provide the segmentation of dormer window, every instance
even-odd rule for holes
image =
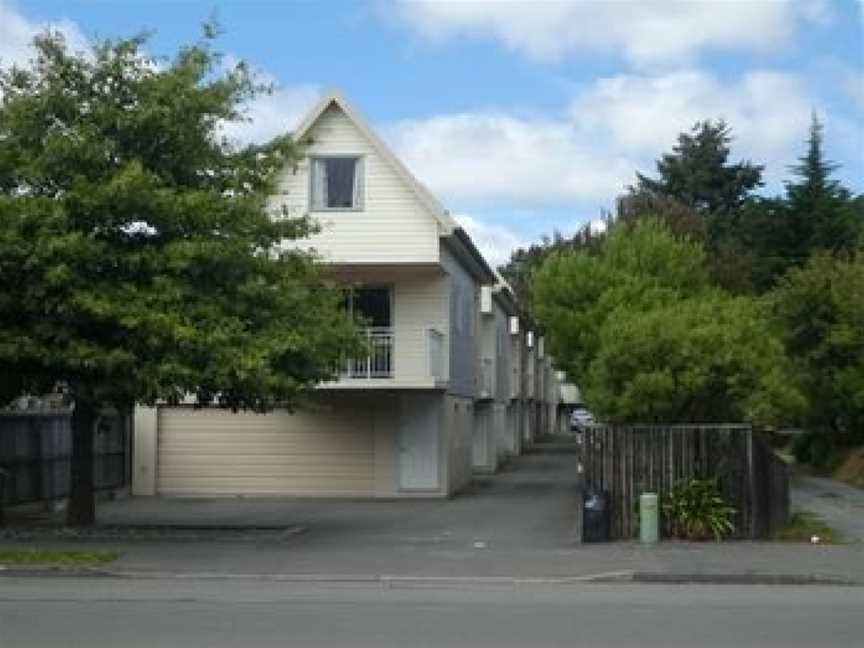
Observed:
[[[359,210],[363,208],[363,192],[364,188],[363,159],[359,157],[336,156],[311,158],[311,210]]]

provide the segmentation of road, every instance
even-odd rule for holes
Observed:
[[[562,646],[619,647],[733,647],[861,646],[864,635],[864,588],[591,584],[565,585],[525,584],[335,583],[305,583],[252,580],[133,579],[57,577],[6,578],[0,578],[0,646],[21,648],[62,646],[111,647],[344,646],[361,647],[492,646],[496,648]]]

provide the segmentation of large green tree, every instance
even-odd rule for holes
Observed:
[[[629,220],[647,217],[660,220],[669,225],[673,232],[703,241],[709,254],[708,267],[715,283],[739,293],[751,291],[752,255],[739,243],[737,234],[743,208],[753,200],[753,192],[762,185],[763,166],[744,161],[730,162],[732,136],[730,127],[722,121],[698,121],[689,132],[681,133],[671,152],[663,154],[656,162],[657,177],[653,178],[637,172],[637,182],[619,201],[619,218]]]
[[[793,270],[783,278],[771,297],[775,313],[781,323],[788,352],[796,366],[798,374],[811,403],[806,422],[814,429],[855,434],[858,439],[864,438],[864,247],[855,254],[838,256],[824,252],[816,253],[803,268]]]
[[[755,189],[761,186],[763,166],[746,162],[730,163],[731,130],[723,120],[715,121],[698,121],[689,132],[681,133],[671,152],[662,155],[656,163],[657,177],[653,178],[637,172],[637,183],[631,192],[672,198],[706,218],[716,218],[733,215]]]
[[[647,218],[634,223],[617,223],[597,254],[567,253],[552,254],[536,274],[534,282],[535,312],[546,331],[551,354],[583,391],[590,406],[605,420],[617,422],[754,420],[764,422],[793,417],[803,404],[799,391],[791,384],[781,342],[763,311],[752,299],[732,296],[712,285],[706,266],[706,254],[702,243],[673,233],[665,224]]]
[[[846,253],[856,248],[864,231],[864,198],[854,196],[833,177],[838,165],[825,159],[822,125],[814,113],[811,124],[805,152],[791,169],[794,178],[785,184],[785,195],[771,198],[753,198],[743,206],[735,228],[725,232],[725,240],[742,254],[749,255],[751,260],[751,284],[759,293],[771,289],[789,269],[803,266],[813,254],[823,251]]]
[[[653,421],[669,423],[748,421],[762,424],[796,420],[805,404],[800,391],[790,384],[790,376],[781,341],[759,304],[745,296],[734,297],[718,290],[712,290],[698,296],[675,300],[643,310],[625,306],[618,308],[605,320],[596,357],[590,366],[584,389],[587,401],[610,421],[638,422]]]
[[[498,270],[514,290],[523,317],[529,321],[531,326],[538,325],[533,315],[533,276],[549,256],[559,252],[570,251],[568,252],[582,251],[593,253],[599,249],[605,236],[605,230],[592,228],[590,223],[579,228],[572,236],[567,237],[556,231],[551,237],[544,236],[540,242],[527,247],[515,249],[511,254],[510,260],[504,265],[499,266]],[[608,217],[604,222],[608,223]]]
[[[222,135],[223,124],[243,118],[243,105],[262,89],[242,63],[226,71],[211,44],[212,30],[205,30],[205,39],[181,50],[172,61],[153,61],[144,53],[145,38],[100,42],[87,53],[71,53],[59,34],[46,34],[34,39],[35,56],[28,66],[0,70],[0,373],[6,398],[22,390],[38,393],[60,386],[74,405],[72,478],[68,523],[85,524],[94,521],[92,448],[94,423],[108,405],[128,412],[135,403],[174,402],[192,395],[198,403],[263,411],[278,404],[290,406],[318,382],[330,378],[341,356],[358,350],[352,326],[338,309],[339,291],[320,271],[313,256],[285,243],[311,232],[311,223],[269,208],[276,175],[293,164],[299,152],[288,136],[261,146],[237,146]]]

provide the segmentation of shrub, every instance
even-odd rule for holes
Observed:
[[[802,464],[810,463],[811,457],[811,447],[813,439],[813,435],[809,433],[799,433],[794,436],[790,445],[790,450],[797,463]]]
[[[808,464],[821,471],[830,471],[836,468],[842,460],[842,455],[838,447],[838,443],[833,436],[826,432],[804,432],[794,437],[791,444],[791,452],[799,464]]]
[[[676,537],[692,540],[706,540],[713,537],[717,542],[734,531],[732,519],[736,511],[726,503],[720,492],[716,480],[689,479],[676,483],[669,492],[663,496],[661,506],[667,534]]]

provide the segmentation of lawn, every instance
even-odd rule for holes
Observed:
[[[819,544],[837,544],[842,542],[842,538],[839,532],[829,526],[816,514],[806,511],[800,511],[792,514],[786,526],[774,534],[771,539],[788,542],[811,542],[814,536],[819,537]]]
[[[120,553],[116,551],[104,550],[91,551],[73,550],[29,549],[0,548],[0,566],[4,567],[27,566],[34,566],[56,568],[80,568],[101,566],[112,562],[118,558]]]

